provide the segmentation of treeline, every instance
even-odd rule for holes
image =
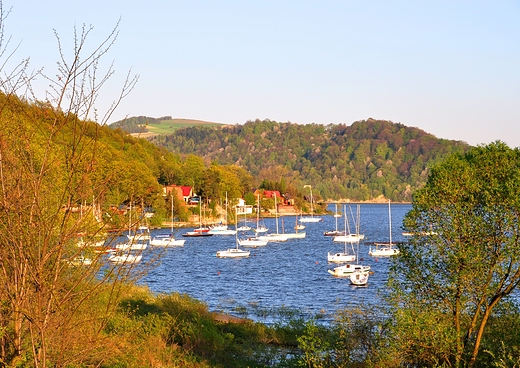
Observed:
[[[324,199],[372,200],[381,196],[397,201],[411,201],[413,192],[425,183],[429,166],[452,153],[466,150],[469,146],[464,142],[436,138],[420,129],[382,120],[369,119],[355,122],[350,126],[343,124],[333,125],[281,123],[269,120],[249,121],[242,125],[215,127],[189,127],[176,130],[173,134],[149,138],[152,143],[181,155],[191,154],[203,157],[206,164],[237,165],[246,169],[259,183],[264,179],[278,181],[283,177],[287,183],[297,188],[309,183],[315,188],[318,196]]]
[[[151,220],[160,222],[162,218],[169,218],[169,207],[163,198],[163,186],[170,184],[192,186],[195,193],[208,200],[216,203],[228,193],[230,198],[242,198],[253,189],[253,179],[246,169],[235,165],[206,165],[201,157],[190,155],[179,156],[146,140],[133,137],[121,129],[115,129],[92,122],[82,122],[77,125],[77,119],[68,119],[57,135],[52,133],[56,119],[65,120],[55,109],[45,103],[29,103],[11,95],[0,94],[0,105],[4,114],[11,117],[0,121],[4,142],[9,142],[12,147],[23,147],[28,150],[43,150],[45,145],[52,144],[58,148],[65,161],[55,159],[56,174],[73,169],[81,170],[80,182],[84,183],[66,205],[75,206],[94,203],[101,206],[105,213],[109,208],[131,203],[153,208],[157,216]],[[74,144],[81,147],[82,159],[75,163],[70,160],[71,154],[65,151]],[[177,215],[186,220],[188,213],[176,204]],[[106,221],[117,221],[113,217]]]

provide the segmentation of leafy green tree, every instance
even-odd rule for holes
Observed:
[[[193,186],[195,193],[199,194],[202,188],[204,180],[204,176],[205,168],[204,162],[202,158],[192,154],[191,154],[186,157],[183,163],[183,171],[184,175],[183,182],[187,185]]]
[[[453,366],[473,366],[478,363],[479,353],[483,349],[493,351],[495,346],[483,346],[488,326],[498,308],[505,306],[509,296],[520,283],[520,150],[510,148],[500,141],[474,148],[463,154],[455,154],[433,168],[425,186],[414,194],[412,210],[406,216],[404,222],[405,228],[414,234],[410,242],[401,245],[401,255],[393,268],[391,282],[394,292],[395,314],[399,331],[396,336],[399,341],[398,347],[407,361],[422,365],[443,364]]]
[[[30,92],[20,97],[16,94],[31,90],[31,76],[26,75],[27,63],[20,64],[21,68],[13,75],[2,69],[0,87],[0,264],[0,360],[4,366],[24,365],[37,367],[56,366],[79,366],[103,347],[101,333],[116,305],[123,286],[121,282],[106,283],[110,280],[127,281],[128,270],[109,266],[101,273],[102,253],[93,252],[96,241],[103,238],[104,224],[100,222],[95,203],[103,197],[112,173],[99,171],[105,167],[102,145],[99,138],[104,132],[102,126],[87,119],[93,115],[97,117],[94,106],[100,88],[114,72],[110,66],[105,75],[99,68],[99,60],[110,48],[117,35],[117,26],[101,45],[89,54],[86,40],[93,28],[83,27],[79,33],[75,29],[71,59],[66,54],[58,35],[59,58],[56,78],[46,78],[51,86],[45,103],[34,101]],[[119,99],[115,101],[113,107],[131,90],[137,79],[126,79]],[[4,40],[3,24],[0,24],[0,40]],[[101,300],[100,293],[108,290],[106,297]],[[11,55],[2,48],[0,55]],[[80,241],[79,234],[89,234]],[[83,206],[88,199],[90,206]],[[87,257],[92,263],[83,262]],[[0,22],[5,19],[2,12]]]

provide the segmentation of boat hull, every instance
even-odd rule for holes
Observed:
[[[235,248],[231,248],[223,251],[217,251],[216,256],[219,258],[240,258],[249,257],[250,253],[251,252]]]
[[[347,234],[349,235],[344,235],[334,236],[333,241],[336,242],[342,242],[353,243],[358,242],[363,239],[362,238],[356,234]]]
[[[333,263],[335,263],[354,262],[356,258],[356,256],[351,254],[343,253],[337,252],[339,253],[333,253],[335,254],[328,253],[328,262]]]
[[[324,220],[320,217],[301,217],[299,220],[300,223],[314,223],[321,222]]]
[[[306,233],[304,232],[300,232],[298,233],[283,233],[282,235],[288,238],[289,239],[301,239],[306,237]]]
[[[366,286],[368,282],[369,272],[359,272],[359,271],[352,273],[349,277],[352,285],[359,286]]]
[[[185,237],[205,237],[212,236],[214,235],[208,232],[190,231],[191,232],[183,233],[182,236]]]
[[[247,247],[255,247],[264,246],[268,244],[268,241],[265,240],[261,240],[257,238],[250,238],[246,239],[239,239],[238,241],[240,246]]]
[[[264,235],[258,236],[258,239],[270,242],[286,242],[288,239],[288,237],[284,235],[280,234],[266,234]]]
[[[371,271],[370,270],[370,266],[366,266],[358,265],[347,264],[347,265],[340,266],[328,271],[330,274],[336,277],[348,277],[355,272],[362,272],[362,273]]]
[[[168,236],[163,237],[159,236],[156,237],[154,237],[150,242],[150,246],[161,246],[165,247],[172,246],[184,246],[185,240],[183,239],[176,239],[172,237]]]
[[[374,249],[369,251],[369,255],[373,257],[390,257],[396,255],[397,255],[401,252],[398,249],[390,247],[386,247],[388,248],[384,248]]]

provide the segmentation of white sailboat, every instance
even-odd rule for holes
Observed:
[[[202,226],[202,205],[203,204],[199,203],[199,228],[187,232],[182,234],[183,237],[198,237],[209,236],[213,236],[213,234],[209,233],[209,228],[205,227]]]
[[[238,242],[240,246],[247,247],[254,247],[254,248],[267,245],[269,240],[267,239],[261,239],[258,234],[262,232],[263,231],[259,231],[259,227],[260,227],[259,223],[260,205],[260,201],[259,196],[258,194],[257,215],[257,229],[255,230],[256,234],[256,236],[243,239],[238,238]]]
[[[350,225],[347,216],[346,210],[346,206],[344,206],[344,216],[345,222],[344,231],[339,235],[333,237],[333,241],[335,242],[339,242],[346,243],[344,242],[353,243],[357,243],[360,241],[359,237],[355,234],[350,232]]]
[[[295,226],[295,232],[293,233],[286,233],[285,230],[283,218],[282,216],[282,234],[286,236],[289,239],[302,239],[306,237],[306,232],[302,231],[299,231]]]
[[[357,237],[361,240],[363,240],[365,239],[365,235],[360,233],[360,206],[358,203],[357,208],[356,215],[356,219],[353,219],[355,227],[356,232],[355,233]],[[352,211],[351,212],[352,214]]]
[[[247,223],[247,214],[245,210],[244,213],[244,224],[237,228],[237,231],[242,232],[244,232],[252,230],[252,229]],[[238,219],[237,217],[237,221],[238,223]]]
[[[258,205],[257,214],[257,224],[256,229],[253,229],[256,234],[269,232],[268,231],[269,229],[264,225],[266,224],[260,224],[260,214],[261,210],[260,201],[260,196],[261,195],[257,194],[257,201]]]
[[[263,240],[257,237],[247,237],[249,238],[239,239],[238,238],[238,242],[240,246],[247,247],[251,247],[255,248],[260,246],[264,246],[268,244],[268,240]]]
[[[239,243],[237,234],[235,231],[235,239],[236,247],[234,248],[230,248],[226,250],[218,251],[216,252],[216,256],[219,258],[238,258],[249,257],[250,253],[250,251],[241,249],[239,247]],[[235,212],[237,213],[236,209]]]
[[[161,234],[154,236],[150,243],[151,246],[162,246],[166,247],[173,246],[183,246],[186,240],[182,239],[175,239],[174,234],[174,215],[173,196],[171,199],[171,230],[170,234]]]
[[[332,275],[338,277],[350,277],[351,274],[358,272],[362,274],[370,272],[370,266],[366,266],[364,265],[347,263],[347,264],[333,268],[331,271],[329,268],[328,272]],[[357,249],[355,257],[355,261],[358,262],[359,260],[359,240],[357,244]]]
[[[142,258],[142,255],[140,254],[123,253],[121,254],[114,253],[108,257],[108,261],[115,264],[132,264],[140,262]]]
[[[221,224],[212,226],[209,231],[210,234],[217,235],[234,235],[237,233],[237,229],[230,229],[227,224],[228,223],[227,219],[228,215],[228,200],[227,191],[226,193],[226,197],[225,212],[226,210],[225,219],[225,224],[221,222]]]
[[[275,197],[275,208],[276,228],[276,233],[269,233],[259,236],[258,235],[258,239],[271,242],[284,242],[288,240],[288,238],[285,233],[284,235],[279,233],[278,221],[277,202],[277,198],[275,193],[274,199]]]
[[[150,239],[150,231],[148,227],[149,226],[141,225],[132,233],[132,230],[131,230],[133,226],[132,221],[132,202],[130,202],[129,219],[129,232],[127,235],[128,240],[133,243],[135,242],[142,241],[149,241]]]
[[[347,219],[345,230],[341,235],[334,236],[333,241],[336,242],[350,242],[354,243],[359,242],[359,241],[364,239],[364,235],[363,234],[355,233],[351,233],[349,223]],[[345,214],[345,219],[347,215],[346,212],[346,207],[344,210]]]
[[[338,218],[341,217],[338,213],[337,208],[337,204],[335,204],[335,212],[334,216],[335,220],[335,230],[327,231],[324,232],[324,235],[327,236],[337,236],[341,235],[341,231],[338,230]]]
[[[328,272],[332,275],[338,277],[350,277],[350,275],[356,272],[364,273],[368,273],[370,270],[370,266],[365,266],[357,264],[351,264],[349,263],[335,268],[331,270],[329,268]]]
[[[392,227],[390,199],[388,202],[389,224],[389,243],[374,243],[375,247],[374,249],[370,248],[369,255],[373,257],[389,257],[400,253],[399,249],[393,247],[392,238]]]
[[[311,215],[309,216],[304,216],[300,217],[300,222],[305,222],[309,223],[322,222],[323,220],[322,218],[318,216],[314,216],[313,209],[313,203],[312,186],[310,185],[304,185],[304,188],[309,188],[310,190],[310,199]]]
[[[368,282],[369,275],[370,273],[368,272],[356,271],[351,274],[350,274],[349,278],[352,284],[356,286],[366,286]]]
[[[330,253],[330,251],[327,255],[328,262],[333,263],[339,263],[352,262],[356,260],[356,257],[353,244],[355,242],[344,240],[344,252]],[[347,221],[348,223],[346,212],[344,208],[345,224],[345,233],[347,230]],[[347,244],[351,244],[350,245],[352,249],[352,253],[350,254],[347,249]],[[337,219],[336,221],[336,230],[337,228]]]
[[[131,242],[123,243],[119,243],[115,245],[115,249],[118,250],[145,250],[147,247],[147,243],[139,242],[135,242],[129,241]]]
[[[295,220],[295,224],[294,228],[296,231],[300,230],[304,230],[306,228],[305,225],[298,223],[298,215],[296,215]]]

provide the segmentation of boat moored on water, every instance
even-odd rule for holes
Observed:
[[[310,190],[310,206],[311,210],[310,212],[310,216],[304,216],[300,217],[299,222],[304,223],[312,223],[323,222],[323,218],[318,216],[314,216],[313,205],[314,199],[313,201],[312,186],[310,185],[304,185],[304,188],[309,188]]]
[[[197,229],[193,230],[195,231],[189,231],[187,232],[182,234],[183,237],[206,237],[213,236],[213,234],[208,231],[200,231]]]
[[[175,239],[174,235],[168,234],[160,234],[155,236],[154,236],[150,243],[151,246],[161,246],[165,247],[172,246],[184,246],[186,240],[182,239]]]
[[[363,272],[357,271],[350,274],[349,278],[351,282],[352,285],[359,286],[366,286],[368,282],[369,274],[371,273],[367,272]]]
[[[250,251],[243,250],[238,248],[230,248],[230,249],[219,251],[216,252],[216,256],[219,258],[238,258],[249,257],[250,253]]]
[[[370,256],[375,257],[388,257],[396,255],[400,253],[399,249],[395,248],[392,242],[392,225],[391,214],[390,199],[388,202],[388,207],[389,229],[389,243],[374,243],[375,249],[370,248],[369,252],[368,252]]]
[[[328,260],[328,262],[333,263],[341,263],[352,262],[356,260],[356,256],[353,254],[349,254],[345,252],[330,253],[330,251],[327,256]]]
[[[113,254],[108,257],[108,261],[115,264],[132,264],[140,262],[142,258],[142,254],[133,254],[129,253],[119,254],[115,253],[117,254]]]
[[[254,247],[264,246],[268,244],[268,242],[269,241],[260,239],[257,237],[248,237],[250,238],[242,239],[238,239],[238,242],[240,246],[247,247]]]
[[[344,264],[346,265],[338,266],[331,270],[329,268],[328,272],[332,275],[338,277],[348,277],[355,272],[368,273],[370,270],[370,266],[366,266],[354,264]]]

